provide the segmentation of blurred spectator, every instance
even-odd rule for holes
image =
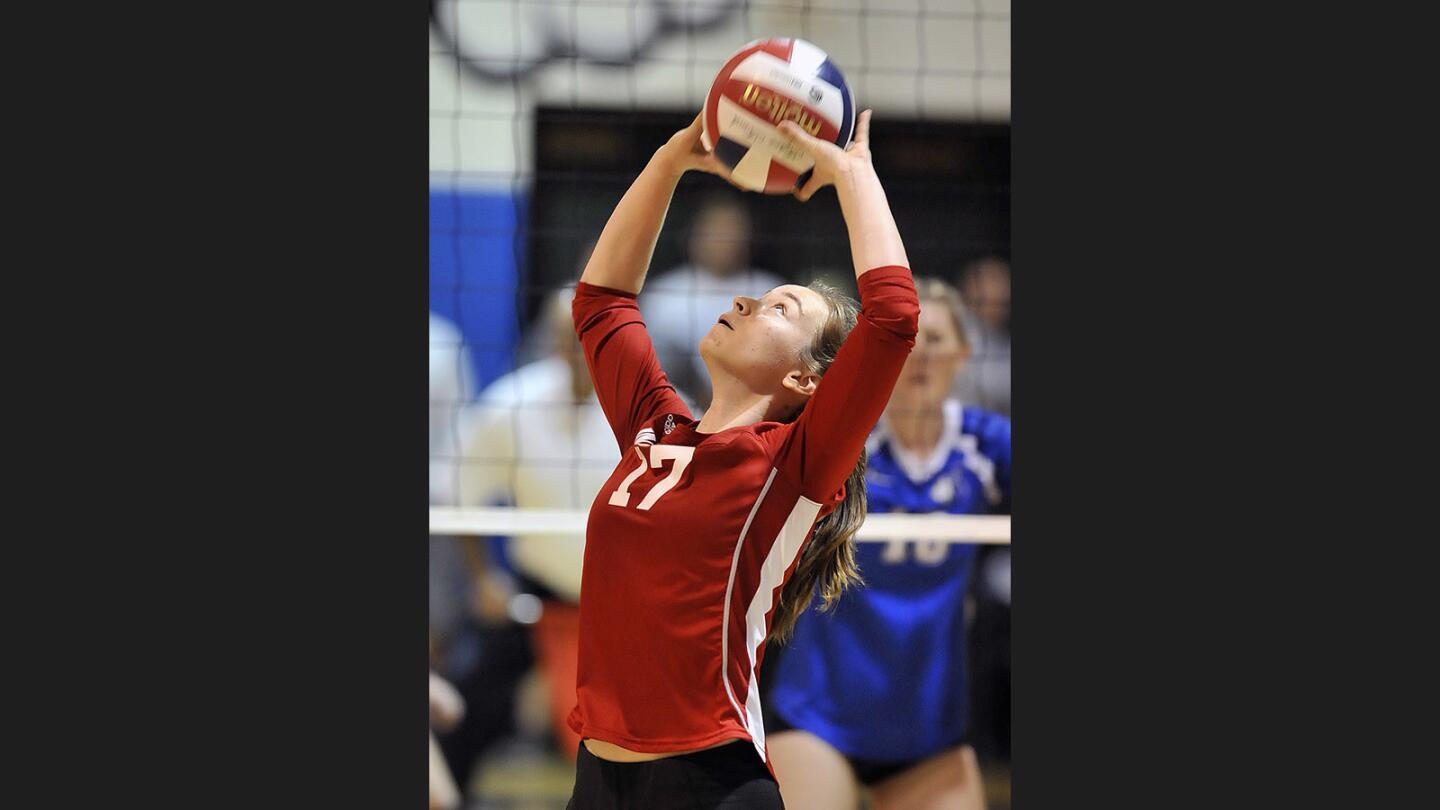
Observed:
[[[457,725],[465,713],[465,703],[454,687],[432,670],[429,677],[429,720],[431,727],[443,731],[449,731]]]
[[[446,731],[453,729],[463,716],[465,708],[463,700],[449,683],[432,671],[429,683],[429,720],[431,729],[429,744],[429,809],[434,810],[456,810],[461,804],[460,792],[436,742],[435,730]]]
[[[461,450],[458,435],[459,412],[474,395],[470,359],[459,329],[451,322],[432,312],[429,317],[429,504],[443,506],[454,505],[459,461]],[[458,540],[448,537],[433,537],[430,544],[429,565],[429,628],[432,651],[438,653],[448,646],[460,623],[469,603],[469,581]]]
[[[1010,761],[1009,717],[1010,643],[1010,549],[1006,547],[987,547],[981,552],[976,579],[976,610],[972,637],[975,677],[971,690],[975,709],[973,741],[982,760]],[[963,400],[1007,414],[1010,410],[1010,267],[1004,260],[991,256],[969,264],[961,275],[960,292],[974,318],[970,319],[968,332],[975,353],[970,365],[954,390]]]
[[[518,681],[530,667],[532,659],[525,632],[508,619],[506,608],[511,590],[503,571],[492,564],[478,537],[431,536],[429,550],[429,642],[432,664],[444,679],[454,684],[467,710],[449,726],[431,723],[446,764],[445,771],[463,786],[473,762],[488,746],[508,733],[513,725],[513,695]],[[463,445],[459,429],[464,410],[474,393],[469,353],[456,326],[433,312],[430,317],[430,505],[455,505]],[[432,765],[432,787],[445,800],[445,775]]]
[[[736,192],[718,192],[704,199],[693,219],[687,243],[689,261],[648,281],[638,301],[662,367],[674,386],[703,408],[710,400],[709,376],[698,353],[698,343],[720,315],[731,308],[736,295],[757,296],[786,282],[775,274],[749,267],[753,223],[748,208]]]
[[[971,404],[1009,416],[1011,408],[1011,347],[1009,326],[1010,312],[1010,265],[999,257],[986,257],[966,265],[960,276],[959,290],[966,307],[975,317],[967,319],[967,335],[973,352],[971,360],[963,373],[958,377],[952,394],[967,404]]]
[[[470,367],[470,358],[459,329],[444,317],[432,312],[429,316],[429,391],[430,503],[435,504],[452,504],[455,490],[455,475],[460,452],[457,436],[457,420],[460,410],[473,396],[473,373]]]
[[[980,553],[975,585],[975,613],[971,636],[974,676],[971,698],[975,710],[972,725],[972,741],[982,761],[1010,762],[1011,590],[1011,550],[1009,546],[987,546]]]
[[[460,495],[463,505],[481,505],[505,501],[522,508],[587,510],[620,458],[613,436],[595,395],[569,310],[574,288],[564,288],[552,294],[537,323],[546,355],[493,382],[463,417],[464,458]],[[578,649],[578,609],[584,545],[583,534],[532,534],[512,537],[508,553],[522,579],[519,589],[533,593],[526,613],[515,618],[531,623],[531,639],[549,695],[552,730],[563,753],[573,760],[580,741],[565,721],[574,705]]]

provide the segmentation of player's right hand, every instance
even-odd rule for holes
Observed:
[[[712,151],[705,149],[702,139],[703,123],[703,112],[698,114],[688,127],[675,133],[659,151],[671,165],[681,173],[689,171],[701,171],[718,176],[735,186],[729,167],[719,160]]]

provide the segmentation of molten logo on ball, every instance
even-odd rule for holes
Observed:
[[[843,76],[823,50],[801,39],[774,38],[754,41],[734,53],[719,70],[707,96],[702,115],[702,142],[731,171],[730,180],[742,188],[769,194],[788,194],[808,179],[814,166],[809,154],[778,129],[785,120],[793,121],[805,134],[844,147],[851,141],[857,107]]]
[[[818,135],[821,124],[800,105],[785,97],[758,88],[753,84],[748,84],[742,95],[742,101],[770,119],[773,123],[777,124],[784,120],[792,120],[812,136]]]

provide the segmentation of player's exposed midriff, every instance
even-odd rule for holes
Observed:
[[[659,753],[636,752],[611,743],[592,738],[588,738],[582,741],[586,748],[597,757],[608,761],[629,763],[634,762],[644,762],[688,754],[715,748],[732,743],[735,739],[729,739],[701,748],[688,750]]]

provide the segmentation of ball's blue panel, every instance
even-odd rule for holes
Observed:
[[[836,142],[841,146],[847,145],[853,134],[853,126],[855,113],[853,99],[850,89],[843,76],[831,60],[826,59],[817,72],[819,78],[835,86],[841,90],[843,109],[842,117],[839,129],[840,134]]]
[[[720,136],[717,142],[715,153],[722,163],[732,168],[738,164],[748,150],[746,146],[726,137]]]

